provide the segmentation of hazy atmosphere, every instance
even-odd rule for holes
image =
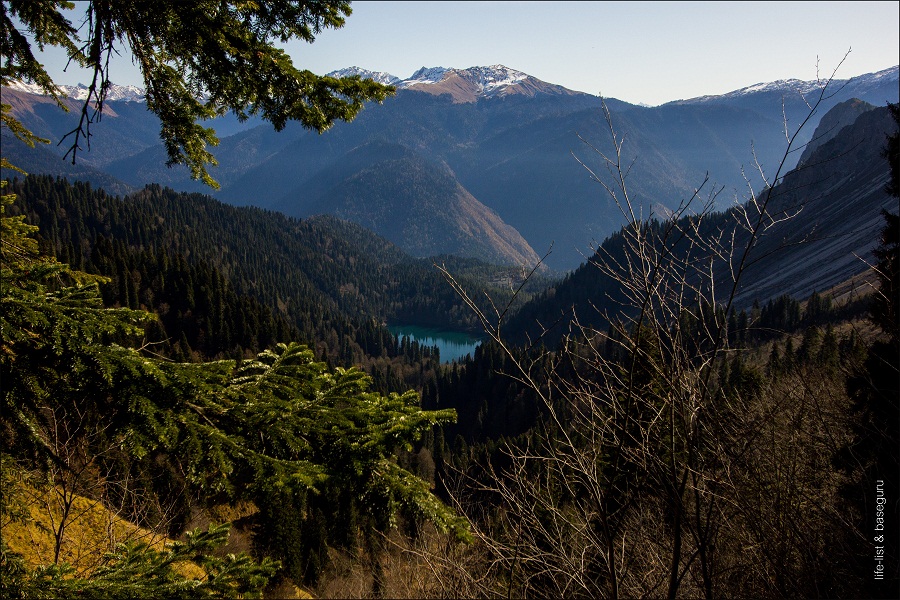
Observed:
[[[320,75],[352,65],[405,78],[421,67],[466,67],[501,64],[571,89],[651,105],[709,94],[719,94],[760,82],[788,79],[814,80],[817,75],[828,76],[847,52],[853,49],[837,75],[844,79],[893,66],[900,52],[900,5],[896,2],[388,2],[366,1],[352,3],[353,12],[342,29],[322,31],[314,44],[293,41],[286,46],[297,65]],[[66,61],[60,51],[50,51],[46,60],[58,83],[75,85],[85,78],[72,68],[62,73]],[[113,62],[111,80],[120,85],[143,85],[137,68],[129,64],[127,53]]]

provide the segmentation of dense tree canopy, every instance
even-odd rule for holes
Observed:
[[[0,363],[4,384],[0,397],[2,441],[17,461],[33,466],[58,465],[67,473],[78,471],[72,464],[91,464],[103,456],[119,455],[133,467],[162,454],[198,497],[252,501],[263,510],[284,491],[321,493],[325,486],[336,487],[375,516],[370,526],[383,530],[392,527],[397,512],[432,521],[437,527],[467,538],[466,524],[430,492],[428,484],[395,463],[396,450],[411,447],[425,431],[455,419],[455,410],[421,411],[417,393],[380,395],[369,391],[370,378],[357,369],[332,369],[314,360],[313,352],[297,344],[281,344],[259,353],[254,360],[180,363],[152,358],[135,346],[144,322],[155,319],[151,314],[126,308],[103,308],[99,285],[105,278],[80,272],[39,252],[35,231],[23,218],[2,216],[2,292],[0,296]],[[14,197],[2,196],[4,212]],[[3,569],[10,564],[4,548]]]
[[[90,139],[90,124],[100,116],[110,86],[109,63],[119,52],[129,49],[143,74],[148,108],[161,118],[161,136],[171,164],[187,164],[193,177],[217,187],[205,166],[217,163],[207,148],[218,143],[214,130],[198,123],[232,111],[242,120],[258,114],[280,130],[292,119],[322,133],[337,120],[352,120],[368,100],[383,101],[393,89],[366,79],[323,77],[295,67],[287,53],[275,45],[295,38],[311,43],[324,28],[341,28],[351,11],[349,1],[221,2],[217,0],[130,2],[93,1],[85,3],[84,25],[76,28],[64,11],[75,8],[75,3],[58,0],[11,0],[0,3],[0,82],[4,85],[17,80],[36,84],[64,107],[54,82],[33,51],[32,43],[42,49],[47,46],[63,47],[73,63],[89,69],[93,74],[82,109],[79,126],[71,132],[70,151],[73,162],[82,142]],[[4,105],[3,120],[15,132],[15,124]]]

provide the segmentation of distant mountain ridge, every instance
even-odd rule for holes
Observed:
[[[330,72],[326,76],[339,78],[355,76],[402,89],[414,89],[428,93],[449,93],[462,101],[474,101],[478,98],[489,98],[514,94],[533,95],[537,93],[581,94],[560,86],[547,83],[525,73],[500,65],[470,67],[465,69],[437,67],[422,67],[406,79],[384,72],[371,71],[354,66]],[[145,102],[145,89],[136,86],[111,84],[105,100],[113,102]],[[72,100],[82,101],[87,98],[89,87],[83,84],[73,85],[60,85],[56,87],[60,94]],[[36,95],[46,95],[38,85],[16,81],[10,87],[15,90]],[[421,87],[427,85],[436,86],[429,89]]]
[[[394,86],[400,90],[413,90],[435,95],[449,94],[455,102],[467,103],[476,102],[481,99],[519,95],[530,97],[540,94],[563,95],[577,95],[583,93],[573,91],[561,86],[545,82],[523,72],[499,64],[488,66],[475,66],[464,69],[437,67],[422,67],[405,80],[389,73],[369,71],[356,66],[327,73],[333,77],[356,76]]]
[[[822,88],[826,80],[821,79],[808,81],[792,79],[762,82],[720,95],[707,95],[688,99],[672,101],[666,104],[695,104],[718,101],[726,101],[758,94],[771,93],[809,94]],[[880,71],[862,75],[849,79],[834,79],[830,85],[830,89],[839,89],[852,84],[855,87],[876,85],[886,81],[897,81],[900,70],[900,64]]]
[[[181,191],[202,192],[236,205],[253,205],[303,217],[312,209],[335,212],[319,201],[356,174],[391,158],[390,145],[401,145],[425,165],[446,165],[461,188],[517,233],[538,255],[554,248],[546,263],[554,270],[577,268],[592,247],[620,227],[624,219],[590,175],[573,159],[573,153],[604,177],[603,161],[582,139],[609,156],[613,152],[600,98],[555,86],[501,65],[465,69],[423,68],[403,81],[391,74],[352,68],[334,74],[376,78],[398,86],[398,93],[380,106],[367,107],[353,123],[338,123],[322,136],[291,123],[279,134],[256,117],[241,123],[231,114],[211,122],[222,140],[214,152],[220,165],[211,171],[222,187],[216,192],[191,179],[183,165],[168,169],[156,119],[141,102],[110,101],[102,121],[95,125],[90,152],[79,152],[79,166],[88,170],[76,173],[62,162],[53,170],[53,154],[63,154],[65,147],[46,146],[38,153],[19,152],[14,142],[3,144],[6,155],[18,151],[26,170],[88,179],[98,186],[117,180],[117,191],[157,182]],[[655,107],[643,107],[605,98],[616,130],[627,139],[622,160],[634,163],[628,179],[634,198],[646,214],[663,214],[691,194],[708,173],[709,185],[720,187],[719,209],[741,200],[747,185],[742,175],[756,158],[768,169],[784,155],[783,109],[792,128],[805,118],[809,108],[795,88],[773,85],[750,86],[743,91],[700,101],[683,101]],[[798,138],[796,148],[812,139],[818,121],[832,106],[855,97],[876,106],[898,101],[898,71],[896,67],[828,87],[836,93],[824,101]],[[73,129],[75,114],[61,112],[49,98],[4,87],[4,103],[13,105],[13,114],[39,136],[57,140]],[[372,189],[372,202],[366,203],[366,190],[357,187],[355,205],[361,222],[378,221],[363,211],[383,205],[376,199],[386,188]],[[407,199],[408,212],[415,212],[417,201],[437,198],[440,176],[427,176],[438,188]],[[395,240],[406,250],[418,254],[417,240]],[[459,222],[456,234],[430,239],[464,239],[464,227]],[[351,157],[354,150],[368,146],[368,154]],[[450,253],[450,248],[433,247],[439,253]],[[799,160],[799,150],[788,161]],[[762,182],[750,182],[758,190]]]
[[[452,89],[452,80],[457,79],[464,81],[477,96],[487,98],[518,93],[530,94],[542,92],[568,95],[583,94],[558,85],[547,83],[523,72],[499,64],[488,66],[475,66],[467,68],[422,67],[406,79],[386,72],[373,71],[353,66],[329,72],[327,76],[340,78],[355,76],[404,89],[414,89],[428,93],[436,93],[421,86],[437,84],[437,90]],[[709,102],[726,101],[757,94],[776,93],[809,94],[821,88],[823,80],[786,79],[759,83],[719,95],[708,95],[673,101],[663,104],[700,104]],[[883,70],[844,80],[834,80],[831,85],[833,89],[848,86],[868,86],[897,80],[900,66],[893,66]],[[107,101],[145,102],[145,90],[137,86],[111,84],[107,96]],[[59,92],[72,100],[83,100],[87,97],[88,85],[57,85]],[[45,95],[38,85],[16,81],[11,84],[10,89],[36,95]]]

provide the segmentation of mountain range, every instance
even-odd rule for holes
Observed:
[[[212,122],[222,140],[215,152],[220,166],[212,171],[222,188],[211,195],[234,205],[253,205],[301,217],[327,212],[369,227],[415,256],[454,254],[505,264],[529,264],[552,248],[546,262],[553,270],[573,270],[591,254],[591,244],[600,242],[624,223],[623,216],[573,154],[603,176],[603,155],[614,151],[600,98],[554,85],[501,65],[463,69],[424,67],[406,79],[351,67],[329,75],[369,77],[395,86],[398,93],[381,106],[368,106],[353,123],[340,123],[321,136],[294,125],[279,133],[255,118],[241,124],[231,115]],[[770,172],[785,152],[783,121],[796,128],[810,98],[821,93],[823,83],[789,80],[750,86],[727,94],[676,101],[657,107],[640,107],[613,99],[605,100],[615,132],[624,139],[623,160],[632,165],[629,181],[631,195],[647,215],[664,213],[692,193],[709,176],[705,190],[721,190],[717,201],[720,209],[741,201],[748,184],[742,174],[753,170],[754,157]],[[30,149],[4,138],[4,151],[12,161],[28,170],[87,180],[121,195],[155,182],[183,191],[212,192],[189,178],[185,168],[165,169],[165,155],[158,137],[158,122],[142,103],[140,90],[114,87],[102,120],[94,126],[90,152],[80,152],[75,167],[58,159],[65,146]],[[822,103],[798,139],[801,144],[813,139],[813,130],[828,109],[853,97],[876,106],[898,101],[898,67],[828,85]],[[37,134],[57,141],[74,128],[73,113],[62,113],[51,99],[22,86],[3,89],[4,102],[13,106],[13,114]],[[83,88],[64,89],[73,108]],[[798,151],[790,156],[788,168],[802,158]],[[749,185],[760,190],[762,181],[751,180]]]

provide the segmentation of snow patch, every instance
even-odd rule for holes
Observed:
[[[472,67],[461,72],[468,79],[480,87],[483,92],[490,96],[506,87],[514,85],[528,78],[528,75],[519,71],[508,68],[502,65],[495,65],[487,67]]]
[[[880,71],[859,76],[851,79],[851,82],[856,83],[867,83],[878,82],[882,80],[900,79],[900,66],[894,66]]]
[[[442,67],[425,68],[424,66],[418,70],[409,78],[400,82],[400,86],[404,88],[417,84],[431,84],[438,83],[444,79],[446,74],[455,70]]]
[[[13,81],[7,86],[14,90],[35,95],[45,95],[44,90],[36,84],[32,83],[27,83],[20,81]],[[57,86],[58,93],[62,93],[62,90]]]
[[[126,86],[122,86],[114,85],[108,90],[106,99],[109,101],[144,102],[145,100],[145,94],[144,89],[139,87],[130,85]]]
[[[506,88],[517,84],[532,77],[524,73],[501,65],[494,65],[490,66],[479,66],[462,69],[438,67],[423,67],[416,71],[413,75],[397,84],[399,88],[404,89],[419,85],[427,85],[439,83],[454,75],[462,79],[473,86],[479,94],[488,97],[496,95]]]

